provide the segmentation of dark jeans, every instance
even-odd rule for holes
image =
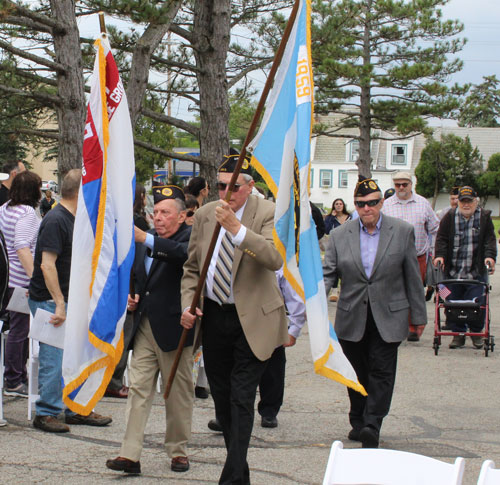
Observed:
[[[27,314],[9,311],[10,321],[10,328],[6,343],[5,354],[5,370],[4,374],[5,384],[6,388],[15,388],[20,384],[27,381],[27,374],[26,363],[28,358],[29,348],[28,336],[29,332],[29,315]],[[7,301],[9,301],[14,289],[8,287],[8,297]]]
[[[366,397],[348,387],[348,393],[351,406],[349,414],[350,423],[353,428],[358,430],[366,426],[371,426],[379,432],[382,424],[383,418],[388,414],[392,398],[395,380],[397,364],[397,353],[400,342],[386,343],[381,337],[369,309],[365,332],[360,342],[355,342],[339,339],[344,353],[352,365],[360,382],[368,393]]]
[[[280,346],[274,351],[262,376],[259,384],[260,400],[258,404],[258,412],[262,417],[271,418],[275,418],[278,414],[283,401],[285,382],[286,355],[284,346]]]
[[[216,303],[206,298],[204,305],[204,314],[202,322],[202,339],[205,368],[215,406],[216,415],[222,427],[227,453],[226,461],[218,484],[231,484],[246,485],[250,483],[247,453],[254,420],[254,407],[257,387],[268,361],[261,361],[256,358],[249,346],[242,329],[237,313],[235,309],[224,310]]]
[[[446,285],[451,292],[451,293],[447,298],[447,300],[472,300],[477,297],[477,302],[482,306],[486,304],[485,288],[481,285],[454,284],[452,283]],[[466,323],[462,321],[454,321],[447,319],[447,323],[451,328],[452,331],[457,332],[467,332],[467,324],[471,332],[476,333],[482,332],[484,326],[486,313],[484,308],[480,312],[479,321],[474,323]],[[486,282],[486,277],[477,277],[478,281]]]

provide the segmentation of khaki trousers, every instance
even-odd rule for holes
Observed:
[[[130,386],[127,402],[126,416],[127,426],[121,449],[120,456],[135,461],[139,460],[141,454],[145,429],[155,394],[158,376],[161,371],[163,380],[167,381],[177,351],[163,352],[156,342],[147,317],[143,317],[136,333],[129,375]],[[183,351],[175,379],[168,399],[165,404],[166,414],[166,425],[165,448],[170,458],[181,456],[187,456],[187,443],[191,435],[191,429],[194,395],[194,390],[192,374],[193,362],[192,347],[187,347]]]

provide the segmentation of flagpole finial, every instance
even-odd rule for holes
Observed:
[[[102,11],[98,13],[99,17],[100,29],[102,34],[106,35],[107,33],[105,24],[104,11],[103,13]]]

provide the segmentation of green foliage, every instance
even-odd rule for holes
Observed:
[[[500,153],[495,153],[489,159],[486,171],[480,176],[478,181],[480,189],[483,195],[487,196],[490,195],[496,196],[500,196]]]
[[[252,99],[249,93],[242,90],[238,90],[233,94],[229,94],[230,111],[229,126],[229,135],[231,143],[231,146],[240,150],[249,130],[258,103]]]
[[[463,105],[460,107],[458,120],[459,126],[468,127],[496,127],[500,126],[500,82],[495,75],[483,77],[484,82],[473,86]]]
[[[481,187],[479,183],[479,176],[482,170],[483,158],[477,147],[473,147],[468,136],[464,139],[452,134],[442,136],[440,142],[429,136],[415,172],[417,179],[416,192],[425,197],[435,197],[442,189],[449,191],[453,186],[471,185],[481,194]]]
[[[174,144],[174,135],[172,127],[163,123],[154,121],[150,118],[144,117],[140,117],[135,128],[135,137],[153,146],[166,150],[171,150]],[[155,152],[138,147],[136,147],[135,152],[136,175],[137,181],[143,183],[151,178],[155,169],[164,167],[166,163],[165,157]],[[154,111],[161,111],[161,106],[155,98],[153,97],[145,101],[145,107]]]
[[[446,4],[449,0],[341,0],[333,2],[329,0],[313,0],[312,50],[316,89],[316,111],[322,113],[338,112],[345,116],[332,131],[344,128],[360,128],[351,130],[346,136],[360,139],[360,158],[369,171],[370,140],[377,137],[373,130],[396,131],[404,136],[427,131],[426,119],[430,117],[445,117],[458,107],[457,96],[464,93],[465,89],[455,85],[450,87],[446,84],[450,76],[462,68],[462,61],[457,59],[449,60],[448,56],[458,53],[466,42],[456,36],[463,30],[463,25],[458,21],[442,19],[439,7]]]

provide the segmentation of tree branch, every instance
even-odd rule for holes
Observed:
[[[228,90],[232,88],[238,81],[245,77],[248,73],[253,71],[264,67],[265,66],[275,58],[272,57],[264,59],[256,64],[249,66],[230,79],[228,82]]]
[[[36,22],[47,26],[54,30],[57,34],[64,35],[66,32],[64,25],[58,22],[53,18],[47,16],[33,11],[20,5],[15,2],[3,0],[7,5],[4,6],[9,6],[15,11],[21,15],[32,20]]]
[[[16,48],[7,42],[0,40],[0,47],[12,53],[25,59],[30,60],[36,63],[50,68],[62,74],[66,73],[63,65],[35,55],[31,54],[28,52],[21,49]]]
[[[14,88],[0,84],[0,91],[1,91],[18,96],[30,98],[34,99],[38,101],[47,106],[51,106],[52,107],[61,105],[61,99],[57,96],[52,95],[44,93],[36,92],[27,92],[20,89]]]
[[[200,165],[210,163],[206,160],[202,159],[202,158],[180,153],[167,151],[150,144],[141,140],[135,139],[134,142],[135,145],[158,154],[162,155],[168,158],[176,159],[193,162],[200,164]]]
[[[156,112],[152,110],[146,108],[142,108],[141,113],[145,116],[154,120],[165,123],[174,126],[187,132],[198,138],[200,133],[199,132],[199,128],[195,127],[184,121],[161,113]]]

